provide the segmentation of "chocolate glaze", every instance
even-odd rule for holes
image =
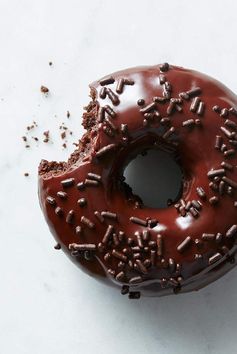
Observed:
[[[206,176],[210,170],[220,170],[222,161],[232,164],[233,168],[225,170],[224,175],[233,181],[237,181],[235,130],[225,125],[225,118],[237,122],[236,110],[237,98],[229,89],[214,79],[195,71],[173,66],[156,65],[151,67],[138,67],[116,72],[90,85],[92,100],[84,117],[84,125],[88,130],[80,142],[78,151],[74,152],[67,163],[59,163],[42,161],[39,170],[39,195],[41,207],[51,231],[57,242],[70,259],[92,276],[108,284],[120,287],[129,285],[130,297],[134,291],[146,296],[159,296],[181,292],[196,290],[217,279],[233,267],[236,250],[236,232],[235,228],[237,209],[234,205],[237,195],[235,189],[230,190],[231,184],[220,184],[222,176]],[[139,198],[135,196],[123,181],[123,171],[131,159],[148,148],[156,148],[169,151],[180,164],[183,171],[183,184],[179,199],[185,200],[185,204],[175,208],[174,203],[164,209],[154,209],[143,206]],[[72,244],[96,244],[96,251],[77,252]],[[101,176],[101,180],[91,184],[84,181],[90,179],[88,172]],[[216,136],[221,136],[222,142],[227,146],[226,150],[215,148]],[[112,225],[108,238],[108,244],[101,244],[109,224]],[[206,197],[200,198],[196,190],[199,186],[204,189]],[[170,120],[169,126],[162,125],[161,120],[169,115]],[[73,177],[72,185],[66,186],[60,182]],[[147,226],[131,221],[131,217],[140,218]],[[221,125],[232,131],[229,137],[221,130]],[[202,238],[203,233],[216,235],[208,240]],[[141,233],[149,230],[149,241]],[[117,215],[103,215],[102,211],[108,211]],[[57,215],[54,209],[59,207],[61,211]],[[107,151],[101,151],[105,146],[110,146]],[[159,222],[148,223],[152,218]],[[162,243],[158,245],[157,234]],[[86,200],[82,203],[77,201],[82,198]],[[189,200],[189,209],[184,211]],[[153,105],[153,97],[158,97]],[[225,154],[232,148],[234,152]],[[61,198],[59,191],[65,192]],[[152,116],[148,113],[159,112]],[[232,226],[234,231],[227,232]],[[123,288],[123,293],[127,292],[127,288]],[[122,241],[121,232],[125,233]],[[48,197],[54,198],[50,203]],[[210,201],[215,196],[219,198]],[[188,120],[192,122],[182,124]]]

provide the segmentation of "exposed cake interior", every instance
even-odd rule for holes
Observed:
[[[62,162],[42,160],[39,166],[38,172],[40,176],[49,177],[52,175],[59,175],[65,173],[71,166],[77,162],[80,163],[90,150],[92,146],[92,141],[96,138],[97,134],[98,127],[96,119],[98,113],[99,105],[96,95],[96,90],[90,87],[90,95],[89,95],[91,99],[88,105],[84,107],[85,112],[83,113],[82,120],[82,124],[86,131],[78,142],[76,150],[71,154],[67,161],[62,161]]]

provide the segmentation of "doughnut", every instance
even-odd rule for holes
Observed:
[[[76,149],[66,162],[59,162],[42,160],[39,167],[39,198],[41,207],[51,232],[56,240],[56,249],[62,249],[73,262],[94,278],[116,288],[130,299],[137,299],[143,296],[161,296],[198,290],[219,278],[235,266],[235,256],[237,249],[237,96],[221,83],[203,73],[163,63],[159,65],[130,68],[106,76],[90,85],[90,101],[83,114],[82,124],[86,131],[80,140]],[[144,205],[140,197],[135,195],[123,176],[126,166],[138,155],[150,149],[157,149],[165,152],[175,160],[182,172],[182,182],[176,200],[169,200],[166,208],[154,208]]]

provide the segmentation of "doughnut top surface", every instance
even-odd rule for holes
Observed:
[[[77,150],[72,154],[67,162],[50,162],[43,160],[39,168],[39,194],[41,206],[51,231],[58,243],[56,248],[62,248],[69,257],[84,270],[102,281],[120,288],[123,295],[129,293],[129,298],[138,298],[142,295],[149,296],[159,296],[174,293],[196,290],[217,279],[234,266],[234,258],[236,251],[237,221],[237,170],[236,163],[237,135],[237,97],[227,88],[219,82],[201,73],[166,64],[132,68],[108,75],[90,85],[91,93],[91,100],[83,116],[83,125],[87,131],[81,139]],[[123,172],[130,160],[149,149],[160,149],[170,154],[179,163],[183,173],[183,183],[177,200],[168,202],[167,208],[161,209],[150,208],[144,205],[138,196],[134,195],[124,181]]]

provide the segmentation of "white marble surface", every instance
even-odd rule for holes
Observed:
[[[39,126],[35,133],[38,137],[47,128],[55,128],[63,121],[67,121],[66,111],[70,109],[71,117],[67,122],[73,129],[75,134],[71,141],[81,135],[80,119],[82,107],[87,101],[87,84],[94,79],[117,69],[142,64],[153,64],[165,61],[200,70],[220,79],[237,93],[236,65],[237,57],[236,40],[237,26],[236,17],[237,1],[181,1],[130,1],[30,0],[0,0],[0,119],[1,127],[0,150],[0,240],[0,353],[5,354],[90,354],[94,352],[100,354],[122,353],[151,354],[201,354],[231,354],[236,352],[237,296],[237,269],[233,271],[220,280],[198,293],[159,299],[142,299],[138,301],[129,301],[118,293],[90,279],[72,265],[62,253],[53,250],[54,242],[43,219],[37,200],[37,166],[41,158],[64,159],[73,149],[71,143],[67,151],[62,150],[58,132],[54,133],[54,143],[46,146],[42,143],[32,145],[31,149],[26,151],[20,137],[25,133],[25,126],[35,119]],[[42,84],[49,86],[51,93],[48,98],[43,97],[39,89]],[[26,170],[30,173],[29,179],[22,176]],[[54,61],[52,68],[47,64],[50,60]]]

